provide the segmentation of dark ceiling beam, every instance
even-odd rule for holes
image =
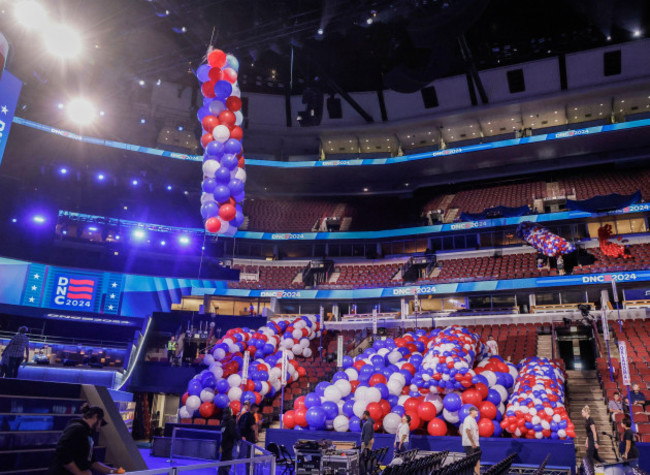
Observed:
[[[470,49],[464,34],[462,34],[458,39],[459,46],[462,57],[468,69],[468,81],[471,77],[475,85],[483,104],[488,104],[489,102],[486,92],[479,74]],[[472,89],[471,84],[470,85],[470,89]]]

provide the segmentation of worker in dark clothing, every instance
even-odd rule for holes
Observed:
[[[361,447],[362,451],[366,450],[371,450],[374,442],[374,427],[375,421],[370,417],[370,413],[366,410],[362,415],[362,422],[361,443]]]
[[[246,400],[242,406],[241,411],[236,420],[238,431],[242,439],[239,444],[239,449],[238,458],[248,458],[250,454],[250,445],[242,441],[246,441],[251,444],[255,444],[255,431],[254,431],[256,422],[254,414],[251,409],[251,404],[250,400]]]
[[[124,473],[123,469],[114,469],[96,460],[93,453],[94,443],[93,436],[99,433],[101,427],[105,425],[103,409],[97,406],[90,406],[86,403],[82,407],[82,418],[73,419],[68,424],[57,443],[51,466],[48,475],[91,475],[92,471],[107,474]]]
[[[223,411],[223,418],[221,424],[222,428],[221,449],[221,461],[228,461],[233,460],[233,449],[235,444],[239,439],[235,421],[232,415],[232,410],[227,406]],[[221,475],[229,475],[230,467],[227,466],[223,467],[219,467],[218,474]]]

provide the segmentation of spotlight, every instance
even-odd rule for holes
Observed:
[[[61,110],[64,108],[64,104],[62,103],[58,103],[57,106],[58,109]]]
[[[166,191],[170,191],[172,190],[172,186],[171,185],[167,185],[166,189],[168,190]]]
[[[97,176],[97,180],[102,181],[105,179],[105,175],[101,173],[100,172]]]
[[[132,232],[134,239],[141,240],[145,238],[146,236],[146,234],[144,230],[140,229],[137,229]]]
[[[88,226],[88,231],[91,232],[95,232],[99,229],[97,227],[91,226],[89,228]]]
[[[156,82],[156,86],[160,86],[161,84],[161,79],[158,79]]]
[[[145,81],[143,80],[139,80],[139,85],[141,86],[145,86]]]
[[[137,179],[133,179],[132,181],[132,185],[135,186],[136,186],[140,183],[139,182]]]
[[[99,115],[103,117],[104,115],[105,117],[105,112],[103,111],[99,111]]]
[[[118,241],[121,239],[120,235],[118,234],[114,236],[114,239]]]
[[[317,32],[318,35],[321,36],[325,33],[324,32],[323,28],[319,28]]]
[[[633,32],[633,37],[637,38],[641,37],[642,32],[641,31],[640,29],[635,29]]]
[[[67,229],[63,229],[62,232],[63,235],[67,235],[68,232]]]
[[[370,18],[367,18],[366,22],[369,26],[370,25],[373,23],[373,19],[369,17]]]
[[[60,167],[59,173],[62,175],[66,175],[68,173],[68,169],[64,167],[62,167],[61,169]]]
[[[185,236],[181,236],[180,238],[179,236],[179,243],[182,245],[187,245],[191,242],[190,241],[189,237]]]
[[[612,41],[612,37],[608,35],[607,36],[607,41]]]
[[[85,99],[81,98],[77,98],[69,102],[67,109],[68,118],[73,122],[79,125],[87,125],[93,122],[96,115],[96,110],[92,103]]]
[[[17,219],[16,218],[12,218],[11,221],[13,223],[17,223]]]
[[[161,242],[160,240],[160,245],[164,247],[166,245],[166,241],[162,240]]]
[[[57,56],[62,59],[73,59],[81,53],[82,47],[82,42],[81,37],[78,32],[65,25],[54,25],[44,30],[43,38],[45,47],[52,55]]]
[[[45,10],[37,1],[26,0],[15,3],[14,14],[17,21],[26,28],[38,30],[44,27],[47,22],[47,15]]]
[[[145,124],[146,123],[146,119],[145,118],[141,118],[140,121],[141,124]]]
[[[44,217],[40,215],[36,215],[33,217],[33,221],[39,224],[41,224],[45,222],[46,221],[45,217]]]
[[[183,126],[178,126],[177,130],[179,131],[183,131],[184,130]]]

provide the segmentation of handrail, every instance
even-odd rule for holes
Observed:
[[[124,350],[129,346],[123,342],[108,340],[97,340],[84,338],[83,340],[72,337],[71,338],[50,336],[33,333],[26,333],[31,343],[39,343],[51,345],[55,344],[59,345],[82,346],[100,347],[109,349]],[[15,332],[7,331],[0,331],[0,340],[5,339],[11,339],[15,334]]]

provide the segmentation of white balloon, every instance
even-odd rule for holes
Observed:
[[[508,392],[506,388],[504,386],[496,384],[493,388],[495,390],[499,393],[502,402],[507,400],[508,396]]]
[[[395,350],[394,350],[388,355],[388,359],[391,364],[396,364],[402,357],[401,353]]]
[[[496,383],[497,379],[495,373],[491,371],[484,371],[480,374],[483,376],[487,379],[488,383],[488,385],[491,389]]]
[[[342,397],[345,397],[349,395],[351,391],[351,384],[348,380],[344,379],[338,379],[334,384],[337,388],[341,394]]]
[[[230,135],[230,131],[227,126],[223,125],[218,125],[212,130],[212,134],[215,140],[221,143],[225,142],[229,139]]]
[[[365,386],[358,386],[354,394],[354,397],[355,401],[365,401],[366,399],[366,393],[369,388]]]
[[[390,394],[392,395],[399,396],[401,393],[403,386],[399,381],[395,379],[392,379],[388,381],[387,386]]]
[[[363,414],[364,411],[366,410],[367,404],[365,401],[359,401],[361,400],[354,402],[353,408],[353,412],[357,417],[361,418]]]
[[[294,354],[295,355],[301,355],[303,351],[303,347],[298,344],[297,344],[292,347],[292,351]]]
[[[179,417],[182,419],[187,419],[192,417],[192,416],[189,412],[186,406],[182,406],[179,411]]]
[[[329,401],[337,403],[341,400],[342,396],[341,392],[338,388],[338,387],[334,385],[331,385],[326,388],[325,387],[324,396],[325,401]]]
[[[242,389],[239,387],[231,387],[228,392],[227,394],[230,401],[238,401],[241,399],[242,393]]]
[[[446,421],[451,423],[455,423],[459,421],[459,418],[458,411],[452,412],[448,411],[447,409],[443,409],[443,417]]]
[[[243,113],[240,111],[236,111],[234,114],[236,119],[235,121],[235,125],[239,126],[240,125],[243,123],[243,118],[244,120]]]
[[[215,177],[215,173],[220,167],[220,163],[215,160],[205,160],[207,161],[203,162],[202,168],[203,172],[204,175],[210,178],[214,178]]]
[[[238,83],[236,83],[232,85],[232,89],[231,96],[240,97],[241,97],[241,91],[238,85]]]
[[[260,394],[263,396],[267,394],[270,390],[271,386],[268,381],[262,381],[261,384]]]
[[[398,405],[403,407],[406,400],[407,400],[411,397],[407,395],[400,395],[398,399]]]
[[[302,331],[298,329],[294,329],[292,333],[293,338],[297,340],[299,340],[302,336]]]
[[[561,429],[557,431],[557,434],[560,439],[562,439],[566,437],[566,431],[563,429]]]
[[[401,421],[401,417],[396,413],[391,412],[384,417],[383,422],[383,426],[386,432],[390,434],[395,434],[399,425]]]
[[[368,403],[373,402],[379,403],[381,400],[381,393],[378,389],[374,387],[370,387],[366,392],[366,400]]]
[[[247,176],[246,171],[242,168],[237,167],[235,170],[235,177],[244,183],[246,182]]]
[[[305,348],[303,351],[303,355],[305,358],[309,358],[311,357],[313,353],[311,349],[312,348]]]
[[[306,348],[310,346],[310,340],[307,338],[302,338],[299,343],[299,344],[302,348]]]
[[[390,382],[391,380],[398,381],[403,387],[406,383],[406,380],[404,375],[396,372],[390,375],[389,380]]]
[[[216,202],[216,201],[213,194],[209,193],[202,193],[200,201],[202,205],[208,202]]]
[[[241,376],[238,374],[231,374],[227,379],[228,383],[231,388],[235,387],[239,387],[241,384]]]
[[[218,218],[221,223],[221,226],[218,232],[218,234],[223,234],[227,232],[230,226],[230,225],[228,221],[224,221],[221,217]],[[236,352],[236,349],[235,351],[231,350],[231,352]]]
[[[345,371],[344,371],[347,375],[350,381],[354,381],[358,380],[358,372],[355,368],[352,367],[345,369]]]
[[[430,402],[434,405],[436,409],[436,413],[438,414],[442,411],[444,406],[443,403],[443,398],[439,395],[430,393],[425,396],[425,401]]]
[[[204,356],[203,363],[208,366],[210,366],[215,361],[212,355],[208,353]]]
[[[223,369],[222,367],[217,365],[218,364],[214,364],[210,366],[209,371],[214,375],[217,380],[222,379],[223,375]]]
[[[205,388],[201,391],[200,396],[200,398],[202,402],[211,402],[214,400],[215,394],[214,390],[211,388]]]
[[[349,419],[344,415],[338,415],[333,421],[332,426],[333,424],[333,429],[337,432],[344,432],[348,431],[349,427]]]
[[[195,411],[199,408],[201,404],[201,400],[198,396],[192,395],[187,398],[186,403],[186,407],[189,413],[193,413]]]
[[[226,109],[225,105],[224,104],[221,100],[213,100],[209,105],[209,109],[211,114],[215,116],[217,116]]]

